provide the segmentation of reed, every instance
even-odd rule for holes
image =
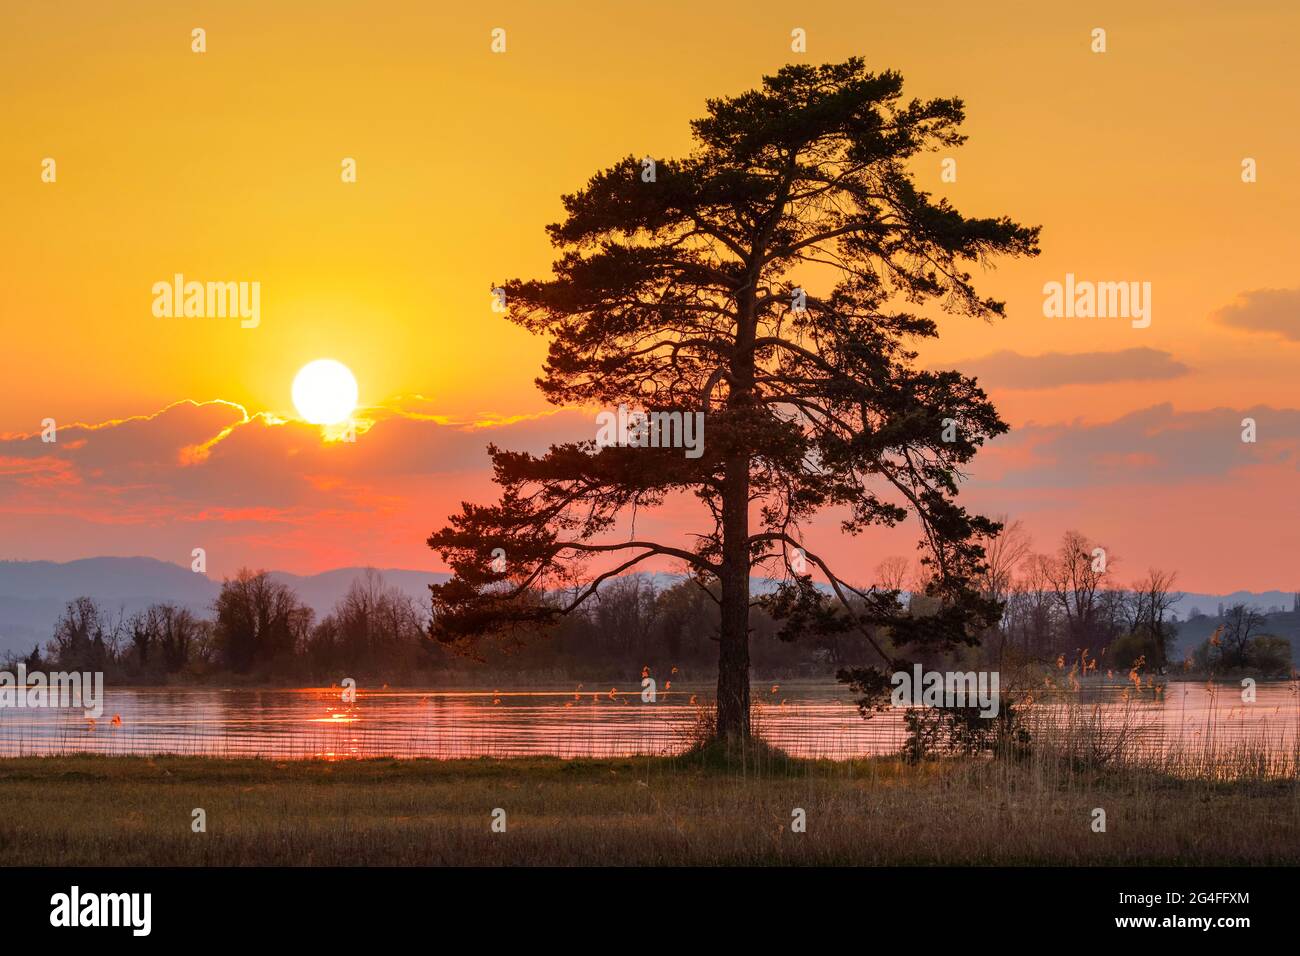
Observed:
[[[1246,753],[1232,779],[1163,774],[1156,767],[1119,764],[1089,767],[1044,755],[1018,761],[970,757],[912,763],[890,757],[843,761],[797,760],[756,744],[743,753],[704,748],[672,757],[586,759],[281,761],[81,756],[0,760],[0,859],[11,865],[260,865],[283,864],[665,865],[1196,864],[1252,865],[1300,863],[1300,799],[1295,781],[1257,772]],[[497,806],[508,811],[507,833],[491,833],[489,815]],[[190,832],[194,807],[207,810],[208,832]],[[807,812],[807,832],[791,831],[794,809]],[[1095,808],[1106,810],[1107,832],[1092,832]]]

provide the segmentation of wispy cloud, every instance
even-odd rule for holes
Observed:
[[[1205,479],[1225,479],[1244,468],[1282,465],[1294,471],[1300,456],[1300,410],[1262,406],[1242,409],[1221,408],[1183,412],[1166,403],[1134,411],[1106,423],[1027,424],[992,442],[978,469],[980,475],[1002,487],[1057,489],[1122,485],[1157,485],[1167,488]],[[1244,418],[1255,422],[1255,442],[1242,441]]]
[[[1235,302],[1223,307],[1212,314],[1212,320],[1224,326],[1256,333],[1274,334],[1291,341],[1300,341],[1300,289],[1260,289],[1242,293]]]
[[[1167,352],[1151,348],[1140,347],[1106,352],[1066,353],[1050,352],[1037,355],[1025,355],[1009,350],[1002,350],[983,357],[954,363],[954,367],[979,378],[983,387],[1021,390],[1048,389],[1069,385],[1094,384],[1128,381],[1172,379],[1187,374],[1190,369]]]

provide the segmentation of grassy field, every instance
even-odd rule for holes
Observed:
[[[786,760],[768,755],[723,763],[716,755],[595,761],[522,760],[285,762],[199,758],[61,757],[0,760],[0,860],[9,865],[518,864],[677,865],[730,864],[1279,864],[1300,862],[1300,801],[1295,780],[1218,782],[1178,780],[1156,775],[1055,769],[984,760],[960,760],[911,765],[890,759],[837,763]],[[206,833],[191,831],[193,809],[206,810]],[[493,809],[506,811],[506,833],[491,832]],[[791,832],[794,808],[806,811],[806,833]],[[1092,831],[1093,809],[1106,811],[1106,833]]]

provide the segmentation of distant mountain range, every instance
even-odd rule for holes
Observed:
[[[63,563],[0,561],[0,656],[10,650],[29,650],[33,644],[45,645],[66,603],[79,596],[89,596],[114,613],[121,609],[129,615],[154,603],[170,601],[207,616],[220,588],[220,582],[182,566],[144,557],[98,557]],[[365,568],[338,568],[307,577],[273,570],[271,577],[286,584],[320,617],[329,612]],[[448,580],[448,574],[400,569],[378,569],[387,584],[398,588],[423,605],[429,601],[428,585]]]
[[[115,612],[120,609],[128,615],[157,602],[170,601],[207,616],[220,588],[220,582],[183,566],[143,557],[99,557],[60,563],[44,561],[0,561],[0,655],[12,650],[27,650],[50,639],[53,626],[68,601],[82,595],[93,597],[105,608]],[[272,577],[288,585],[321,617],[330,611],[365,568],[349,566],[307,576],[272,570]],[[1239,591],[1221,595],[1187,593],[1173,608],[1184,621],[1196,610],[1215,618],[1219,605],[1246,604],[1264,612],[1273,609],[1292,612],[1293,593],[1274,590],[1262,592]],[[424,606],[429,598],[427,585],[448,580],[446,573],[400,569],[378,569],[388,584],[396,587]],[[672,574],[654,574],[654,584],[665,588],[679,579]],[[755,594],[771,588],[771,582],[754,580]]]

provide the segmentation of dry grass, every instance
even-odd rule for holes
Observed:
[[[284,762],[173,757],[147,758],[60,757],[0,760],[0,858],[10,865],[505,864],[703,865],[708,864],[1283,864],[1300,862],[1300,801],[1294,779],[1196,780],[1136,770],[1082,769],[1068,761],[963,759],[908,765],[892,759],[845,762],[797,761],[761,748],[729,758],[710,748],[685,757],[595,761],[523,760]],[[507,833],[491,833],[490,818],[495,807],[507,810]],[[1106,809],[1107,833],[1093,833],[1090,824],[1094,807]],[[191,833],[191,810],[207,811],[207,833]],[[807,811],[807,833],[791,833],[792,809]]]

